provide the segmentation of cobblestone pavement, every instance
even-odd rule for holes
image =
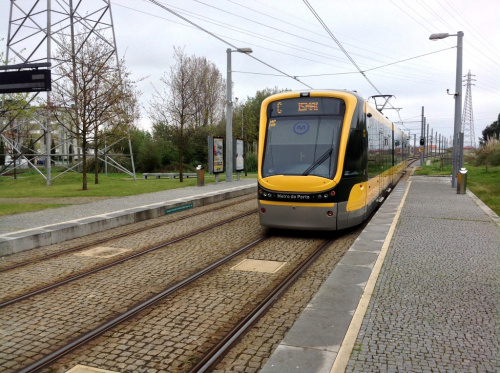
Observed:
[[[189,274],[261,235],[264,229],[258,224],[258,218],[255,214],[204,234],[202,239],[196,236],[106,270],[72,283],[62,288],[55,289],[2,309],[0,313],[0,370],[7,372],[39,358],[55,346],[59,346],[80,334],[95,327],[104,320],[124,311],[128,307],[154,294]],[[158,239],[165,239],[165,233],[161,229],[146,237],[154,241]],[[134,240],[121,243],[130,248],[141,245],[136,236]],[[91,263],[93,257],[83,257]],[[246,203],[255,206],[255,200]],[[184,221],[183,226],[190,225]],[[27,275],[27,282],[31,275]]]
[[[89,365],[122,372],[185,372],[189,370],[193,362],[213,345],[242,317],[267,295],[273,286],[277,283],[302,260],[323,240],[323,235],[317,238],[300,235],[296,237],[275,236],[253,248],[246,254],[227,263],[219,270],[147,311],[140,317],[104,334],[101,338],[92,342],[83,350],[64,358],[48,371],[60,373],[77,364]],[[283,270],[274,273],[249,272],[230,269],[244,258],[278,261],[287,263]],[[284,330],[293,323],[289,320],[283,325],[285,318],[276,320],[274,326],[266,325],[267,332],[260,337],[260,345],[264,345],[268,351],[274,346],[268,340],[278,338],[279,334],[274,336],[276,329]],[[291,298],[302,299],[310,297],[311,289],[296,288],[297,295]],[[250,367],[258,368],[257,360],[263,363],[264,357],[257,357],[251,362],[247,362]],[[297,317],[297,308],[293,307],[296,300],[285,304],[293,309],[291,313]],[[261,348],[256,343],[253,348]],[[313,284],[318,280],[314,277]]]
[[[466,195],[457,195],[448,182],[443,182],[435,178],[414,178],[391,245],[350,359],[346,372],[500,372],[500,228]]]
[[[0,283],[10,291],[0,294],[0,301],[12,298],[14,296],[28,292],[78,274],[90,269],[103,265],[161,243],[205,227],[217,222],[231,218],[245,212],[256,210],[255,198],[250,201],[241,202],[236,206],[233,200],[233,205],[225,209],[211,212],[211,210],[197,210],[198,214],[186,220],[169,217],[154,219],[154,223],[166,222],[162,225],[133,235],[115,239],[99,245],[99,247],[106,247],[106,253],[115,254],[110,256],[102,255],[85,255],[91,252],[91,248],[73,252],[50,259],[37,262],[15,269],[0,273]],[[51,247],[41,250],[37,249],[15,255],[8,256],[7,259],[16,260],[20,257],[27,259],[32,255],[40,255],[41,251],[52,251]],[[58,244],[50,246],[62,247],[67,245]],[[117,230],[125,232],[125,227]],[[101,233],[98,237],[104,237]],[[74,240],[78,242],[83,240]]]
[[[310,301],[330,274],[335,266],[359,235],[364,226],[362,226],[347,232],[343,232],[340,237],[308,270],[306,275],[301,277],[290,289],[285,296],[279,299],[262,319],[257,322],[254,326],[215,368],[214,373],[233,372],[255,373],[260,371]]]

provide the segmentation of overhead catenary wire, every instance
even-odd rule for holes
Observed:
[[[338,57],[300,45],[296,45],[261,34],[248,30],[242,28],[229,23],[218,20],[180,8],[171,6],[171,8],[175,8],[181,13],[190,15],[190,16],[226,29],[234,31],[272,43],[274,45],[280,45],[286,48],[307,52],[308,55],[313,55],[329,59],[326,61],[320,61],[302,56],[281,51],[274,48],[268,48],[258,44],[259,49],[264,49],[281,54],[327,66],[336,66],[329,62],[333,60],[343,63],[347,63]],[[413,74],[406,70],[401,73],[396,73],[392,72],[393,75],[399,75],[405,77],[412,82],[412,76],[416,78],[421,82],[426,80],[421,79],[422,74],[417,72],[418,66],[412,69],[417,75]],[[429,82],[435,82],[443,77],[441,72],[430,73],[428,68],[421,72],[429,77]],[[116,5],[155,17],[163,19],[170,22],[177,23],[174,21],[164,17],[160,17],[156,14],[152,14],[120,4]],[[240,41],[251,46],[256,46],[257,44],[246,41],[242,41],[225,35],[215,34],[224,39],[229,40]],[[370,51],[370,56],[369,63],[379,62],[384,63],[384,61],[373,57],[373,54],[383,56],[386,54],[381,54],[374,51]],[[229,13],[238,17],[260,25],[262,24],[247,17],[239,16],[234,13]],[[327,38],[328,36],[311,31],[318,36]],[[295,35],[283,30],[277,30],[289,35]],[[293,77],[305,77],[305,75],[294,74]],[[197,27],[182,23],[178,23],[187,27]],[[218,8],[199,2],[212,8],[222,11]],[[381,67],[375,66],[364,71],[380,68]],[[366,56],[354,53],[355,55],[366,58]],[[396,63],[392,62],[384,65],[391,65]],[[275,20],[279,21],[279,18],[271,17]],[[245,6],[244,9],[252,9]],[[435,75],[434,78],[429,75]],[[353,48],[361,49],[354,46]],[[329,44],[328,47],[333,48]],[[316,74],[320,76],[324,74]],[[307,29],[301,28],[302,29],[307,31]],[[322,46],[326,45],[321,43]],[[149,2],[147,0],[142,1]]]
[[[180,18],[199,29],[203,31],[227,45],[231,46],[237,50],[239,50],[239,48],[229,42],[206,29],[193,22],[174,11],[168,7],[162,4],[155,0],[149,0],[150,2]],[[279,72],[285,76],[293,79],[311,89],[314,89],[307,84],[301,81],[296,77],[286,73],[275,67],[269,64],[250,54],[246,54],[250,57],[274,70]],[[227,84],[231,84],[228,81]]]
[[[363,76],[368,82],[375,90],[377,93],[382,94],[366,75],[363,70],[359,67],[349,54],[324,22],[319,15],[309,3],[308,0],[303,0],[303,1],[313,14],[323,27],[325,30],[336,43],[342,51],[356,68]]]
[[[315,39],[324,43],[324,39],[328,37],[327,33],[318,30],[319,23],[311,22],[302,15],[292,13],[290,8],[282,8],[273,7],[274,3],[270,3],[259,0],[249,3],[242,0],[225,0],[241,8],[241,12],[227,7],[234,15],[222,14],[218,17],[210,18],[210,12],[200,7],[187,7],[183,10],[167,5],[186,17],[199,23],[204,27],[236,45],[244,43],[253,48],[262,48],[273,53],[288,57],[287,62],[298,59],[312,62],[310,66],[322,67],[328,70],[328,66],[334,66],[335,70],[346,72],[335,76],[340,76],[355,70],[352,65],[337,64],[336,59],[340,56],[331,56],[330,48],[315,48],[315,43],[304,43],[290,35],[296,42],[288,40],[281,36],[289,35],[285,31],[303,36],[315,35]],[[342,43],[351,56],[374,83],[383,79],[384,84],[392,85],[405,81],[410,85],[417,83],[427,83],[435,85],[433,91],[442,91],[441,87],[449,88],[454,79],[453,62],[455,57],[449,52],[445,52],[450,61],[450,68],[439,67],[440,64],[428,62],[425,57],[418,61],[409,61],[398,65],[390,61],[399,61],[401,57],[398,48],[384,49],[384,44],[371,45],[364,44],[367,38],[357,39],[353,38],[354,32],[341,36]],[[460,14],[460,8],[455,4],[451,4],[444,0],[436,0],[431,3],[427,0],[419,0],[419,3],[404,2],[397,3],[391,1],[391,6],[401,13],[402,17],[413,23],[425,33],[421,44],[426,46],[427,33],[423,30],[427,28],[430,33],[440,31],[454,31],[448,29],[448,25],[463,24],[467,14]],[[476,91],[485,94],[493,93],[497,95],[498,91],[494,85],[494,80],[488,79],[483,79],[478,82]],[[305,75],[302,68],[301,71],[290,71],[290,75],[294,78],[303,79],[314,87],[317,81],[324,85],[327,81]],[[262,28],[254,21],[267,23],[275,27],[281,28],[281,31],[261,33]],[[481,58],[482,66],[488,65],[490,71],[495,68],[488,58]],[[450,50],[455,47],[454,41],[450,38],[443,41]],[[481,53],[465,55],[476,63]],[[484,35],[478,36],[484,36],[483,43],[478,43],[475,47],[481,47],[491,39]],[[265,75],[265,71],[261,72],[238,72],[244,74]],[[310,71],[310,75],[327,76],[319,71]],[[254,26],[243,31],[245,23],[252,22]],[[269,36],[263,43],[255,39],[263,36]],[[214,3],[203,0],[197,2],[209,6]],[[422,14],[431,20],[431,25],[422,19]],[[468,41],[466,51],[470,52],[473,47]],[[465,32],[472,40],[472,32],[465,28]],[[195,27],[179,19],[185,27]],[[344,42],[344,38],[348,40],[354,40],[354,45]],[[217,28],[210,26],[205,26],[205,21],[214,24]],[[231,32],[217,32],[219,27]],[[441,12],[444,5],[449,12]],[[442,19],[435,16],[436,12],[440,13]],[[235,37],[238,32],[243,36],[239,38]],[[443,120],[449,120],[449,116],[443,116]],[[478,31],[473,30],[477,40]],[[495,52],[493,47],[491,51],[492,58]],[[457,26],[453,28],[457,30],[462,26]],[[346,64],[351,62],[344,58]],[[289,49],[300,51],[295,53]],[[323,16],[320,9],[316,10]],[[263,55],[256,54],[259,58]],[[196,8],[198,12],[192,12]],[[452,17],[450,10],[454,12]],[[334,77],[331,81],[336,82]],[[234,16],[239,17],[234,20]],[[275,76],[279,76],[277,71]],[[408,5],[412,7],[411,11]]]

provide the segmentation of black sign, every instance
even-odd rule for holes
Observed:
[[[269,117],[296,116],[321,115],[343,115],[343,111],[346,109],[343,100],[337,98],[323,97],[301,97],[299,98],[292,98],[271,102],[269,105]]]
[[[15,93],[30,92],[51,91],[51,70],[45,69],[43,70],[31,70],[7,72],[0,72],[0,93]]]

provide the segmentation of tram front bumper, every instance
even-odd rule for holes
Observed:
[[[259,215],[261,225],[267,227],[285,229],[312,230],[317,230],[332,231],[337,230],[337,204],[309,204],[305,205],[295,204],[277,204],[264,201],[259,201]]]

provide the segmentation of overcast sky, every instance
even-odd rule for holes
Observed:
[[[497,119],[500,109],[500,1],[492,0],[266,0],[162,0],[162,4],[222,39],[222,41],[147,0],[112,0],[112,11],[119,55],[125,55],[128,67],[136,78],[147,77],[139,85],[143,107],[148,107],[153,84],[159,87],[159,79],[173,63],[173,47],[184,47],[186,54],[207,57],[226,77],[226,49],[231,46],[252,48],[255,59],[240,53],[232,53],[234,96],[242,100],[269,86],[296,90],[331,89],[355,90],[365,98],[380,94],[394,95],[390,102],[394,109],[384,111],[385,115],[404,129],[420,135],[420,118],[423,106],[431,129],[445,136],[453,135],[454,99],[445,90],[455,91],[457,48],[457,36],[437,41],[429,41],[430,34],[440,32],[453,34],[464,31],[463,74],[473,73],[472,100],[476,141],[483,129]],[[0,3],[0,34],[4,51],[8,24],[8,1]],[[319,16],[342,47],[332,38],[314,15],[307,3]],[[141,126],[147,129],[150,123],[144,110]],[[465,101],[466,86],[462,93]]]

